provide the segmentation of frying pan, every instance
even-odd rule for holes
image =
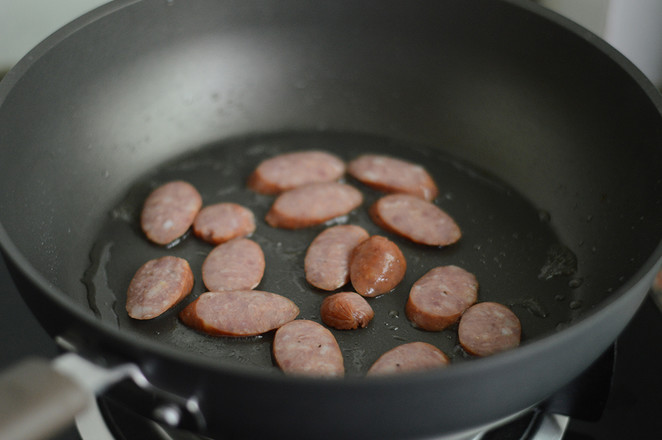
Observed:
[[[57,371],[74,370],[125,406],[176,427],[222,438],[317,437],[413,438],[437,435],[460,436],[504,420],[539,403],[588,367],[616,338],[642,302],[662,257],[662,101],[656,90],[630,62],[589,32],[528,2],[474,0],[349,2],[257,1],[114,1],[65,26],[29,53],[0,83],[0,243],[13,279],[36,317],[65,350],[77,352],[54,361]],[[212,338],[183,327],[176,319],[178,308],[151,322],[131,322],[122,311],[127,282],[144,260],[168,253],[188,257],[197,275],[192,298],[203,291],[198,269],[210,247],[189,236],[170,249],[150,245],[135,223],[143,199],[157,185],[173,178],[186,178],[200,189],[205,203],[235,200],[253,209],[259,222],[254,238],[266,250],[267,270],[260,288],[290,296],[303,310],[299,318],[319,319],[319,305],[325,294],[305,284],[301,267],[306,246],[326,225],[296,232],[271,229],[261,220],[273,199],[246,191],[244,180],[259,161],[283,152],[313,148],[331,151],[348,160],[365,151],[387,154],[425,165],[442,189],[436,202],[456,219],[465,234],[459,244],[440,249],[418,246],[380,230],[368,219],[367,206],[380,195],[347,178],[365,194],[365,205],[336,222],[361,224],[372,234],[386,235],[400,245],[409,263],[406,278],[396,290],[370,302],[377,316],[366,330],[334,333],[342,348],[348,375],[339,381],[286,376],[272,365],[269,334],[251,339]],[[455,263],[475,273],[480,283],[479,299],[503,302],[520,316],[525,337],[520,348],[484,359],[471,359],[457,345],[456,328],[433,334],[413,328],[403,311],[409,286],[431,267]],[[433,342],[453,358],[453,365],[437,371],[374,379],[363,377],[368,366],[386,349],[414,340]],[[18,368],[30,378],[32,369]]]

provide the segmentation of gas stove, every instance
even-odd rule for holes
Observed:
[[[593,440],[608,440],[662,438],[662,419],[659,415],[661,407],[659,396],[662,391],[662,314],[650,296],[613,347],[584,374],[545,403],[545,407],[527,411],[501,427],[473,437],[469,440]],[[0,355],[0,368],[4,369],[18,360],[30,356],[54,357],[59,352],[55,342],[45,333],[22,300],[11,280],[3,260],[0,256],[0,285],[3,293],[0,297],[0,329],[2,336]],[[53,437],[57,440],[201,440],[190,433],[171,432],[157,424],[146,421],[102,398],[98,400],[97,406],[78,418],[76,425]],[[564,412],[574,416],[569,418],[555,413]]]

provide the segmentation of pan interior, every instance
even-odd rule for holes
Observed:
[[[315,317],[324,294],[305,285],[302,272],[303,250],[322,228],[294,232],[268,229],[261,219],[272,199],[250,193],[242,186],[250,170],[263,158],[292,149],[321,148],[350,159],[360,152],[379,151],[426,165],[442,188],[438,204],[455,217],[465,233],[462,242],[443,250],[413,246],[393,236],[409,260],[408,275],[397,291],[371,301],[377,315],[368,330],[335,333],[345,351],[348,371],[356,375],[388,347],[412,339],[431,339],[459,363],[454,332],[429,334],[412,329],[401,312],[411,282],[437,264],[458,264],[475,273],[481,283],[480,300],[494,299],[511,306],[523,321],[525,342],[539,337],[626,291],[659,254],[662,229],[662,129],[659,98],[624,59],[585,33],[529,12],[515,1],[415,2],[321,2],[311,9],[306,1],[168,2],[156,1],[126,2],[113,13],[99,13],[59,33],[25,59],[0,85],[0,236],[47,288],[34,295],[36,304],[45,294],[72,305],[61,310],[39,310],[49,332],[60,332],[74,308],[136,335],[231,363],[271,367],[269,336],[250,341],[210,338],[181,327],[174,312],[148,323],[131,322],[123,313],[124,291],[139,264],[165,251],[146,243],[136,225],[137,210],[152,187],[172,178],[186,178],[199,187],[206,203],[233,198],[253,209],[260,223],[253,238],[267,251],[267,272],[260,288],[292,296],[306,317]],[[167,252],[188,256],[197,274],[194,296],[203,291],[198,269],[210,246],[189,237]],[[537,277],[550,255],[577,256],[577,272],[543,281]],[[369,221],[365,209],[377,195],[362,187],[367,202],[344,221],[361,224],[372,233],[383,233]]]
[[[329,293],[311,287],[305,280],[303,262],[307,247],[316,235],[331,224],[355,224],[364,227],[370,234],[387,236],[401,248],[407,261],[407,276],[393,291],[369,300],[376,316],[366,329],[347,331],[332,330],[342,349],[348,375],[362,375],[384,351],[406,342],[425,341],[439,347],[456,363],[469,358],[457,342],[457,325],[441,332],[428,332],[415,328],[405,316],[404,307],[412,284],[434,266],[458,265],[475,274],[480,284],[479,301],[495,301],[509,306],[521,320],[525,342],[565,327],[585,305],[582,296],[582,278],[576,274],[577,262],[573,252],[561,243],[551,227],[549,212],[532,204],[502,181],[446,154],[439,149],[397,142],[386,138],[353,133],[289,132],[277,134],[238,138],[200,148],[154,169],[135,182],[122,200],[110,209],[90,255],[90,265],[84,276],[90,307],[99,318],[112,325],[188,352],[247,367],[273,368],[271,353],[273,332],[253,338],[212,337],[187,328],[177,319],[178,312],[205,290],[201,277],[201,265],[212,246],[190,233],[173,246],[163,247],[148,242],[139,227],[141,204],[153,188],[168,181],[178,179],[189,181],[200,190],[205,205],[221,202],[235,202],[250,208],[256,216],[257,228],[251,238],[263,248],[267,264],[264,277],[258,289],[278,293],[292,299],[302,310],[299,318],[320,321],[320,304]],[[365,197],[363,205],[348,215],[319,226],[295,231],[272,228],[263,219],[274,198],[247,190],[245,183],[249,174],[262,160],[284,152],[313,148],[331,152],[348,161],[365,152],[386,154],[424,165],[438,184],[441,193],[434,202],[455,218],[464,234],[458,243],[442,248],[417,245],[377,227],[369,217],[368,208],[382,193],[368,188],[348,176],[344,180],[360,189]],[[195,276],[194,292],[177,306],[158,318],[148,321],[131,320],[125,311],[126,289],[137,268],[148,260],[167,255],[179,256],[189,261]],[[352,290],[350,285],[340,290]]]

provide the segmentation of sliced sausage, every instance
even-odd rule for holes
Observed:
[[[141,227],[148,239],[157,244],[164,245],[171,243],[186,233],[192,224],[202,205],[202,198],[196,188],[184,181],[172,181],[161,186],[152,191],[145,201],[141,214]]]
[[[193,231],[196,236],[212,244],[220,244],[228,241],[234,238],[247,236],[253,233],[256,228],[255,219],[252,211],[245,207],[235,203],[219,203],[204,207],[197,215],[193,223]]]
[[[361,182],[375,189],[391,193],[403,193],[410,194],[425,200],[433,200],[438,194],[438,189],[432,178],[422,166],[387,156],[369,154],[360,156],[348,163],[348,173]]]
[[[516,315],[506,306],[493,302],[483,302],[472,306],[462,315],[458,329],[459,342],[465,351],[476,356],[487,356],[519,346],[521,335],[521,324]]]
[[[380,356],[367,372],[367,376],[373,376],[427,370],[438,368],[446,366],[450,363],[449,359],[443,352],[433,345],[423,342],[414,342],[401,345],[390,350]]]
[[[369,237],[369,233],[361,227],[354,225],[338,225],[326,229],[315,238],[309,246],[304,259],[304,267],[306,280],[312,285],[320,289],[329,291],[338,289],[349,282],[349,262],[352,251],[357,245]]]
[[[291,229],[297,229],[320,224],[339,216],[347,214],[361,204],[363,200],[362,194],[356,189],[348,185],[335,182],[315,183],[296,188],[280,194],[274,202],[265,219],[270,226]]]
[[[320,309],[322,321],[327,325],[334,328],[343,330],[352,329],[363,328],[367,326],[374,316],[374,312],[372,308],[364,298],[358,294],[353,292],[341,292],[329,296],[324,299]]]
[[[259,284],[263,276],[265,268],[265,259],[264,254],[259,244],[249,239],[243,238],[236,238],[215,247],[208,255],[202,264],[202,280],[209,291],[240,290],[253,289]]]
[[[257,192],[265,194],[275,194],[304,185],[317,182],[328,182],[338,180],[345,172],[345,163],[339,158],[329,153],[321,151],[302,151],[283,154],[263,161],[250,176],[248,182],[248,187]]]
[[[404,194],[393,194],[382,197],[373,204],[370,210],[370,214],[374,222],[379,226],[389,231],[400,235],[416,243],[433,246],[445,246],[457,242],[461,237],[460,229],[452,217],[435,205],[416,197]]]
[[[276,332],[273,344],[273,353],[275,361],[284,372],[288,374],[308,375],[329,377],[344,376],[343,356],[336,340],[331,332],[323,326],[313,321],[305,320],[295,320],[280,327]]]
[[[172,256],[165,256],[145,263],[138,269],[131,281],[127,290],[126,309],[131,318],[143,320],[155,318],[178,303],[191,292],[194,284],[194,277],[188,262],[184,259]]]
[[[477,301],[478,283],[475,276],[462,268],[450,265],[433,268],[415,282],[412,286],[405,309],[407,317],[419,328],[430,331],[440,331],[456,322],[467,308]]]
[[[662,270],[661,270],[659,271],[658,271],[655,277],[652,287],[653,291],[657,293],[661,293],[662,295]]]
[[[372,297],[388,292],[395,288],[403,280],[406,270],[406,259],[396,244],[382,236],[372,236],[356,246],[352,254],[350,262],[350,280],[355,290],[363,296]]]
[[[239,291],[209,292],[204,293],[181,311],[179,316],[183,323],[190,327],[209,334],[219,336],[231,336],[242,337],[258,335],[275,329],[295,319],[299,312],[299,308],[290,300],[283,296],[270,292],[251,290]]]

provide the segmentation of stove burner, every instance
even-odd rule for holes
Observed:
[[[183,431],[174,430],[164,427],[106,399],[100,398],[97,403],[76,419],[76,425],[83,440],[131,440],[135,439],[152,440],[211,440],[206,437]],[[483,433],[477,434],[472,434],[467,437],[458,437],[452,436],[453,440],[562,440],[569,420],[567,416],[556,414],[545,413],[537,409],[532,409],[503,425]],[[444,436],[427,440],[443,440],[449,438]]]
[[[538,410],[533,410],[521,417],[507,424],[476,437],[471,440],[562,440],[569,422],[569,417],[563,415],[539,412]]]
[[[611,386],[615,362],[616,344],[597,360],[581,375],[546,401],[535,408],[513,416],[508,420],[479,434],[474,433],[463,435],[444,436],[427,440],[561,440],[565,433],[570,417],[591,421],[599,419],[604,410]],[[77,419],[77,426],[84,440],[131,440],[135,439],[154,440],[202,440],[206,438],[189,432],[172,429],[143,417],[107,398],[98,398],[98,406]],[[162,414],[162,419],[167,421],[167,414]]]
[[[577,417],[583,420],[597,420],[603,412],[612,382],[616,349],[615,345],[608,350],[585,372],[538,407],[515,416],[510,420],[485,432],[477,434],[473,433],[463,436],[443,436],[432,440],[534,440],[562,440],[569,421],[569,416]],[[129,440],[138,438],[146,440],[202,440],[206,438],[189,432],[171,429],[141,416],[107,398],[97,399],[98,405],[77,419],[77,426],[84,440]]]

